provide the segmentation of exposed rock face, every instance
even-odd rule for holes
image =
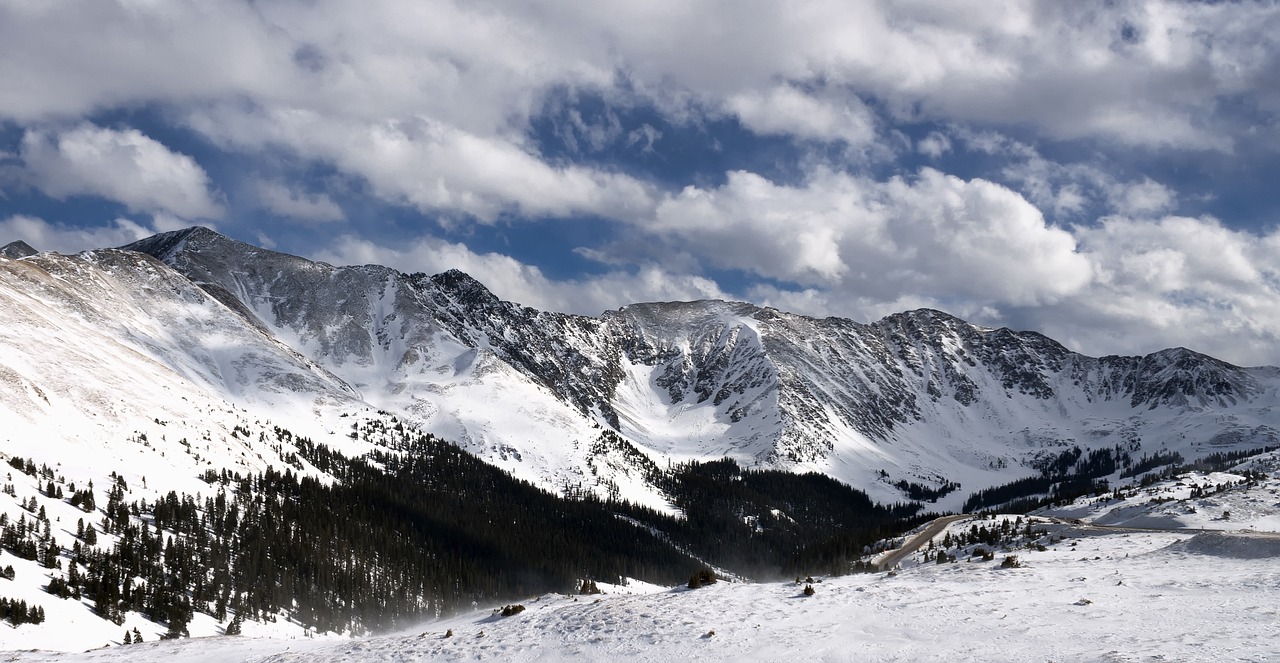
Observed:
[[[517,474],[554,488],[569,484],[593,486],[637,481],[640,453],[652,462],[730,456],[751,464],[827,472],[885,499],[899,498],[890,481],[961,482],[968,491],[1026,475],[1038,456],[1069,446],[1193,450],[1200,445],[1249,446],[1275,442],[1280,422],[1275,368],[1241,368],[1178,347],[1142,357],[1086,357],[1038,333],[979,327],[939,311],[916,309],[867,324],[836,318],[816,319],[743,303],[715,301],[633,304],[594,318],[541,311],[501,301],[476,280],[456,269],[438,275],[404,274],[382,266],[337,267],[242,244],[201,227],[148,238],[124,248],[156,258],[139,261],[125,252],[96,252],[95,270],[109,259],[117,279],[121,271],[170,267],[223,307],[254,341],[233,365],[276,367],[256,372],[246,369],[238,390],[316,389],[331,400],[348,398],[409,418]],[[611,428],[617,463],[593,457]],[[49,259],[43,269],[86,270]],[[204,351],[197,342],[164,353]]]
[[[39,252],[24,241],[19,240],[10,243],[0,248],[0,256],[13,260],[15,260],[35,255]]]

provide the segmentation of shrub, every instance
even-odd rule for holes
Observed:
[[[1001,564],[1001,568],[1020,568],[1022,565],[1020,559],[1015,555],[1010,555],[1005,558]]]
[[[501,615],[504,617],[511,617],[524,611],[525,607],[521,604],[505,605],[501,610]]]
[[[704,567],[703,569],[693,574],[688,583],[688,588],[692,589],[696,589],[706,585],[714,584],[718,579],[715,573],[709,568]]]
[[[815,593],[815,589],[811,584],[807,584],[802,593],[806,596],[813,596]]]
[[[587,579],[582,581],[580,589],[580,594],[585,595],[590,595],[601,594],[602,592],[598,587],[594,580]]]

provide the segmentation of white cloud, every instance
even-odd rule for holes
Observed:
[[[53,251],[66,254],[103,247],[116,247],[136,241],[160,232],[162,228],[144,225],[128,219],[118,218],[104,226],[80,227],[46,221],[37,217],[17,215],[0,220],[0,246],[20,239],[39,251]]]
[[[645,226],[674,246],[692,251],[719,268],[742,270],[770,278],[889,300],[924,291],[942,300],[966,298],[1023,305],[1050,302],[1078,291],[1090,279],[1089,264],[1076,253],[1074,240],[1066,231],[1047,225],[1038,210],[1013,191],[983,180],[966,181],[926,168],[912,181],[896,177],[884,183],[821,170],[801,187],[781,186],[750,173],[732,172],[724,186],[711,190],[689,187],[659,206],[656,220]]]
[[[714,282],[701,276],[672,273],[653,265],[646,265],[633,272],[620,270],[570,280],[554,280],[547,277],[535,266],[528,265],[501,253],[475,253],[464,245],[428,237],[415,241],[406,248],[389,248],[352,236],[341,238],[317,258],[335,264],[381,264],[407,272],[437,273],[451,269],[459,269],[478,279],[500,298],[536,308],[587,315],[597,315],[603,311],[635,302],[689,300],[727,297]]]
[[[917,151],[935,160],[952,149],[952,144],[950,139],[943,133],[936,131],[932,131],[924,138],[919,141],[916,147]]]
[[[953,130],[962,146],[971,150],[1004,159],[1001,175],[1037,206],[1058,217],[1077,219],[1092,211],[1091,205],[1095,205],[1107,214],[1155,216],[1170,212],[1177,207],[1178,195],[1173,189],[1146,176],[1137,180],[1123,181],[1101,167],[1087,163],[1059,163],[1046,158],[1033,146],[992,131],[976,132],[958,127]]]
[[[730,95],[725,104],[746,127],[759,134],[778,134],[813,140],[843,140],[854,146],[862,146],[873,142],[876,137],[875,117],[856,96],[847,96],[842,99],[819,98],[786,84],[773,87],[765,91],[747,90]]]
[[[327,194],[302,192],[294,190],[279,182],[260,182],[257,187],[257,192],[260,202],[265,209],[278,215],[304,221],[325,222],[341,221],[346,217],[341,209]]]
[[[541,3],[370,0],[357,6],[331,0],[287,0],[265,4],[193,2],[139,3],[106,0],[87,6],[13,2],[0,6],[0,79],[9,83],[0,104],[0,117],[26,122],[81,115],[97,109],[159,102],[179,108],[226,101],[269,111],[300,110],[347,118],[353,126],[423,115],[467,133],[522,144],[528,120],[550,89],[602,90],[616,103],[654,103],[678,115],[695,106],[737,112],[754,130],[863,142],[871,124],[857,97],[875,97],[896,118],[1028,125],[1057,138],[1100,137],[1133,145],[1229,149],[1251,129],[1218,103],[1234,96],[1254,96],[1263,112],[1280,110],[1280,94],[1270,82],[1279,59],[1280,8],[1264,3],[1180,3],[1151,0],[1101,7],[1022,0],[933,3],[826,2],[794,7],[768,2],[602,3],[585,0]]]
[[[582,213],[629,219],[649,212],[654,194],[650,185],[626,175],[576,165],[554,166],[508,142],[469,133],[426,117],[374,123],[350,122],[305,111],[283,111],[247,114],[228,106],[192,114],[191,125],[227,145],[249,148],[263,144],[287,145],[302,156],[335,164],[368,180],[375,194],[392,203],[411,205],[428,212],[460,212],[490,223],[503,214],[563,216]]]
[[[1177,196],[1172,189],[1145,176],[1141,181],[1111,184],[1108,188],[1107,194],[1112,210],[1119,215],[1157,215],[1170,211],[1176,206]]]
[[[214,200],[207,174],[190,156],[170,151],[166,146],[134,129],[114,130],[85,123],[67,131],[57,132],[27,130],[22,138],[20,155],[25,167],[24,176],[30,184],[49,196],[59,199],[80,195],[99,196],[125,204],[131,211],[168,213],[187,218],[217,218],[224,212]]]
[[[1216,219],[1169,216],[1154,222],[1123,217],[1108,217],[1096,226],[1075,229],[1083,252],[1093,264],[1098,278],[1076,297],[1057,308],[1027,312],[1028,320],[1047,332],[1075,341],[1092,353],[1146,352],[1178,344],[1240,364],[1280,363],[1280,270],[1280,232],[1258,234],[1225,228]]]

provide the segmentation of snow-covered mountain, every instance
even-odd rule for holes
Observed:
[[[834,532],[824,519],[844,512],[812,510],[805,501],[837,506],[860,495],[810,476],[775,495],[691,491],[699,480],[732,487],[739,476],[720,462],[678,480],[667,464],[730,457],[747,466],[827,473],[887,503],[942,495],[932,509],[958,509],[970,493],[1034,474],[1059,479],[1093,461],[1065,450],[1119,449],[1135,460],[1076,477],[1121,479],[1216,453],[1223,468],[1243,457],[1218,453],[1277,444],[1279,369],[1236,367],[1181,348],[1141,357],[1084,357],[1039,334],[978,327],[935,310],[904,312],[870,324],[805,317],[739,302],[638,303],[594,318],[545,312],[503,302],[465,273],[405,274],[380,266],[334,267],[236,242],[202,228],[155,236],[127,247],[59,256],[16,242],[0,249],[0,458],[9,465],[0,497],[2,599],[41,607],[44,625],[23,625],[0,645],[66,649],[69,629],[87,646],[123,641],[124,630],[152,641],[180,623],[194,635],[224,633],[236,620],[248,633],[294,635],[357,627],[356,616],[322,627],[312,608],[343,600],[331,582],[304,607],[286,596],[267,608],[248,602],[243,586],[299,589],[284,575],[301,572],[284,546],[268,555],[275,566],[258,568],[253,528],[236,530],[222,517],[221,550],[237,550],[236,568],[250,580],[222,602],[197,595],[200,580],[155,569],[193,568],[212,585],[225,565],[185,554],[207,530],[196,516],[218,518],[216,496],[260,520],[294,502],[328,505],[373,494],[363,505],[433,487],[429,478],[463,473],[475,480],[466,489],[495,496],[478,517],[533,499],[507,478],[419,432],[434,432],[513,474],[553,491],[612,493],[668,512],[686,506],[689,518],[619,519],[615,504],[591,513],[588,501],[558,501],[510,524],[555,523],[577,504],[586,529],[624,522],[608,539],[674,553],[656,573],[669,575],[699,545],[714,565],[720,530],[679,529],[702,518],[690,504],[737,498],[720,513],[744,529],[743,544],[774,552],[801,539],[826,551],[812,533],[846,534],[888,522],[848,519]],[[424,547],[460,538],[438,513],[404,512],[405,522],[431,522],[400,559],[422,560]],[[175,546],[145,570],[125,568],[149,527]],[[380,547],[373,556],[346,551],[360,577],[396,584]],[[480,584],[459,594],[422,588],[421,601],[502,595],[501,586]],[[176,618],[156,596],[172,582],[191,614]],[[337,510],[293,532],[323,535]],[[354,457],[381,452],[349,465],[333,462],[328,450]],[[314,486],[342,487],[363,479],[355,493],[325,493]],[[189,520],[176,522],[179,500],[192,500]],[[835,545],[840,563],[864,548]],[[415,457],[439,473],[405,471]],[[794,538],[769,538],[794,524]],[[377,510],[359,516],[383,523]]]
[[[15,243],[0,262],[0,301],[8,314],[0,325],[0,403],[5,417],[46,433],[69,421],[116,421],[128,429],[160,418],[198,422],[211,410],[231,408],[276,421],[309,418],[308,435],[342,437],[333,418],[343,411],[378,410],[420,425],[520,477],[555,490],[576,486],[603,493],[614,490],[651,505],[664,505],[662,494],[643,480],[646,465],[729,456],[747,465],[823,472],[890,502],[905,498],[897,484],[962,485],[938,504],[953,509],[974,490],[1033,474],[1036,461],[1070,448],[1120,447],[1135,454],[1177,450],[1189,460],[1208,452],[1275,444],[1280,437],[1280,411],[1275,411],[1280,369],[1238,367],[1180,348],[1140,357],[1086,357],[1036,333],[979,327],[938,311],[917,309],[867,324],[836,318],[816,319],[743,303],[715,301],[634,304],[593,318],[540,311],[500,300],[466,273],[406,274],[381,266],[336,267],[255,247],[200,228],[158,235],[123,248],[66,256],[36,253]]]
[[[868,325],[838,318],[816,319],[747,304],[715,301],[636,304],[592,318],[540,311],[501,301],[475,280],[457,270],[429,277],[375,266],[337,268],[252,247],[199,228],[156,236],[128,247],[157,257],[309,359],[344,379],[374,406],[415,416],[431,429],[514,472],[552,486],[587,482],[599,426],[617,431],[623,440],[657,461],[729,456],[747,464],[825,472],[885,499],[902,498],[890,483],[959,481],[964,492],[1013,479],[1038,456],[1072,445],[1179,449],[1194,458],[1198,445],[1231,448],[1276,443],[1280,413],[1272,414],[1280,381],[1276,368],[1242,369],[1181,348],[1141,357],[1084,357],[1039,334],[978,327],[935,310],[900,313]],[[597,482],[626,480],[628,467],[617,465]]]

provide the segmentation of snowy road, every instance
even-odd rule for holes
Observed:
[[[894,569],[900,562],[908,557],[933,538],[942,532],[951,523],[973,516],[965,514],[951,516],[946,516],[934,520],[920,533],[915,536],[898,549],[889,553],[877,563],[877,569],[882,571]]]

